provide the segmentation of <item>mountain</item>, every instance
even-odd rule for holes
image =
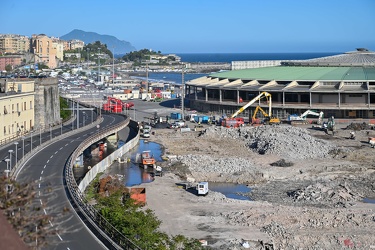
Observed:
[[[60,39],[65,40],[70,40],[77,39],[83,41],[84,41],[85,45],[91,43],[95,43],[93,42],[99,41],[103,44],[106,44],[108,49],[113,52],[113,47],[116,55],[120,54],[124,54],[128,53],[132,51],[136,51],[136,48],[129,42],[120,40],[113,36],[107,35],[101,35],[97,33],[93,32],[88,32],[76,29],[74,29],[74,30],[60,37]]]

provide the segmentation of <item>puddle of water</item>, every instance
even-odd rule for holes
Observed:
[[[375,199],[364,198],[363,201],[364,203],[368,203],[375,204]]]
[[[208,184],[209,190],[210,190],[224,194],[227,198],[229,198],[241,200],[250,200],[250,198],[246,196],[242,195],[251,191],[251,189],[245,185],[239,184],[229,183],[225,183],[209,182],[209,186]]]

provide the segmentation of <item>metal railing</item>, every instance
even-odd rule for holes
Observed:
[[[109,222],[92,206],[79,189],[74,177],[73,168],[76,159],[88,146],[102,138],[107,136],[128,126],[130,119],[128,118],[123,122],[104,129],[98,133],[86,138],[76,149],[71,155],[68,160],[65,167],[64,176],[67,189],[70,195],[70,200],[75,203],[81,214],[95,229],[100,234],[100,238],[105,240],[107,242],[103,242],[108,246],[109,244],[111,248],[116,249],[141,250],[136,244],[119,231]]]

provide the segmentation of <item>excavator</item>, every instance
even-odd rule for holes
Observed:
[[[254,103],[259,100],[263,98],[266,98],[269,105],[269,112],[271,112],[271,94],[267,92],[261,92],[261,93],[246,104],[239,109],[229,118],[224,118],[221,123],[222,126],[229,127],[238,127],[244,125],[244,121],[243,118],[238,118],[236,117]]]
[[[260,111],[263,115],[265,118],[262,123],[267,125],[271,125],[274,124],[279,125],[281,122],[279,118],[272,116],[271,112],[269,111],[268,115],[260,106],[257,106],[255,110],[252,118],[252,122],[253,124],[256,123],[257,118],[256,117],[258,112]]]
[[[295,115],[289,115],[288,117],[288,121],[291,123],[302,122],[302,123],[306,121],[306,117],[309,115],[318,116],[318,119],[317,124],[320,125],[322,124],[323,120],[324,113],[321,111],[322,112],[318,112],[311,110],[306,110],[304,113],[299,116]]]

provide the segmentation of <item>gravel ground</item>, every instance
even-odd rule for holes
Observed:
[[[221,127],[211,126],[200,132],[183,132],[171,129],[155,129],[155,134],[150,139],[163,145],[167,161],[159,163],[168,173],[162,177],[157,177],[154,182],[145,184],[147,196],[147,207],[152,209],[162,222],[161,229],[171,235],[181,234],[199,239],[207,240],[209,249],[243,249],[248,246],[252,249],[266,249],[267,244],[275,249],[340,249],[349,247],[357,249],[375,248],[375,210],[375,204],[363,203],[363,198],[375,198],[375,174],[374,149],[369,147],[366,139],[375,133],[371,130],[356,131],[356,140],[348,139],[350,131],[344,129],[347,125],[341,125],[333,137],[306,125],[299,127],[283,125],[273,126],[243,127],[239,129],[229,129]],[[204,197],[196,196],[194,190],[182,188],[176,184],[188,181],[193,184],[200,181],[225,182],[246,184],[253,190],[248,194],[253,201],[244,201],[229,199],[222,194],[211,191]]]

